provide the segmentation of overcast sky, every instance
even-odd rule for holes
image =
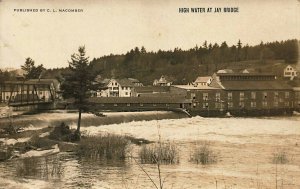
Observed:
[[[196,46],[201,46],[205,40],[212,43],[226,41],[229,45],[236,44],[239,38],[245,44],[253,45],[258,44],[262,41],[269,42],[290,39],[299,39],[300,29],[300,2],[296,0],[274,0],[258,1],[232,0],[228,1],[214,0],[203,0],[153,1],[133,0],[91,1],[62,1],[54,0],[38,1],[28,0],[24,1],[10,0],[0,0],[0,67],[20,67],[25,61],[25,57],[31,57],[38,64],[43,64],[47,68],[66,67],[71,54],[77,51],[79,45],[85,45],[90,59],[100,57],[104,55],[125,53],[136,46],[144,46],[148,51],[167,50],[177,47],[188,49]],[[213,8],[218,7],[222,8],[222,13],[190,13],[179,13],[179,8],[190,8],[194,7]],[[83,12],[17,12],[13,9],[52,9],[83,9]],[[223,13],[223,7],[238,7],[239,13]]]

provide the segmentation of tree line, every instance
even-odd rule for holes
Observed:
[[[198,76],[210,75],[220,69],[223,69],[238,62],[249,61],[254,60],[260,64],[264,64],[270,60],[276,60],[280,59],[289,64],[297,63],[298,57],[298,39],[293,39],[284,41],[265,43],[261,42],[259,45],[250,46],[239,40],[235,45],[229,46],[225,41],[220,44],[216,43],[212,44],[205,41],[200,45],[187,50],[183,50],[177,47],[172,50],[147,51],[145,47],[136,47],[124,54],[118,55],[112,54],[98,58],[94,58],[90,62],[90,66],[93,71],[97,73],[102,73],[101,78],[136,78],[146,85],[152,84],[153,80],[160,78],[161,74],[173,79],[173,83],[178,84],[185,84],[193,81]],[[70,68],[45,69],[42,64],[36,66],[34,61],[29,56],[21,67],[25,71],[24,75],[25,79],[48,78],[55,78],[63,82],[63,74],[70,72]],[[13,73],[5,72],[0,71],[0,78],[15,79]]]

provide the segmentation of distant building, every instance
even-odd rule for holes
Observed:
[[[290,65],[288,65],[284,70],[283,74],[284,78],[290,78],[288,79],[293,80],[295,76],[296,78],[297,76],[297,70]]]
[[[197,77],[197,78],[194,83],[194,86],[207,86],[211,83],[212,79],[212,77],[210,76],[204,76],[200,77]]]
[[[163,74],[160,78],[161,79],[155,79],[153,83],[153,86],[171,86],[172,85],[172,81],[168,80]]]

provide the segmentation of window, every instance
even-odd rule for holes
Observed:
[[[128,95],[128,92],[125,92],[125,95]]]
[[[251,99],[256,99],[256,92],[251,92]]]
[[[219,102],[216,102],[215,105],[216,110],[217,109],[221,108],[221,106]]]
[[[220,93],[216,93],[216,101],[220,101]]]
[[[131,106],[131,104],[129,103],[127,103],[127,106]]]
[[[251,102],[251,106],[252,108],[256,108],[256,102]]]
[[[170,104],[166,104],[167,108],[169,105]]]
[[[263,100],[266,99],[267,99],[267,92],[263,92],[262,96],[263,94]]]
[[[278,92],[274,92],[274,99],[278,99],[279,95],[279,93]]]
[[[278,101],[275,101],[274,103],[274,107],[278,107]]]
[[[288,107],[289,106],[289,102],[285,102],[285,106]]]
[[[208,108],[209,106],[207,102],[203,103],[203,108]]]
[[[233,102],[228,102],[228,108],[232,108],[233,106]]]
[[[244,108],[244,102],[239,102],[239,106],[240,108]]]
[[[262,104],[263,107],[267,107],[267,101],[263,101]]]
[[[206,101],[208,100],[208,93],[203,93],[203,100]]]
[[[285,98],[289,98],[289,92],[285,92]]]
[[[244,92],[240,92],[240,101],[243,101],[244,99]]]
[[[191,93],[191,98],[193,99],[197,98],[196,97],[195,93]]]
[[[232,92],[229,92],[228,95],[228,100],[231,101],[232,99]]]

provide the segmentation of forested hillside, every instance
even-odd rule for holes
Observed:
[[[209,44],[205,41],[201,46],[197,46],[188,50],[182,50],[178,48],[168,51],[149,52],[143,47],[139,48],[137,47],[131,50],[124,55],[110,55],[99,58],[95,58],[91,61],[94,71],[102,70],[102,77],[111,78],[109,77],[121,78],[128,77],[137,78],[145,84],[151,84],[155,78],[159,78],[162,74],[174,79],[174,83],[179,84],[186,83],[194,81],[197,76],[205,75],[209,75],[217,70],[226,68],[229,66],[233,67],[235,63],[240,65],[244,63],[246,68],[248,63],[255,64],[261,64],[263,65],[274,62],[274,60],[282,60],[281,62],[289,63],[293,64],[297,62],[298,57],[297,40],[287,40],[287,41],[264,43],[254,46],[243,45],[241,41],[238,41],[236,45],[228,46],[226,42],[219,44]]]

